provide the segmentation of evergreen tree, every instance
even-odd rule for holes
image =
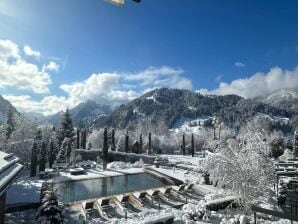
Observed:
[[[125,136],[125,152],[128,153],[129,151],[129,139],[128,130]]]
[[[34,141],[32,146],[31,153],[31,165],[30,169],[31,167],[30,176],[32,177],[36,176],[37,167],[38,157],[38,148],[37,143],[38,142]]]
[[[78,150],[80,147],[80,130],[81,129],[77,128],[76,133],[76,146]]]
[[[41,129],[38,129],[37,131],[34,139],[37,141],[38,141],[39,144],[42,139],[42,133]]]
[[[139,153],[142,154],[143,153],[143,149],[142,149],[143,147],[143,143],[142,134],[140,134],[140,138],[139,142],[140,140],[139,147]]]
[[[10,104],[7,109],[7,113],[6,117],[7,115],[6,124],[6,140],[10,139],[11,136],[14,131],[15,131],[16,127],[15,121],[14,118],[14,113],[12,105]]]
[[[47,152],[46,150],[46,146],[45,142],[42,142],[41,145],[40,159],[39,162],[39,171],[45,171],[46,161],[46,156]]]
[[[111,136],[111,147],[112,151],[115,151],[116,147],[115,142],[115,131],[113,128]]]
[[[152,151],[151,146],[152,148],[151,141],[151,132],[149,132],[149,134],[148,139],[149,137],[148,142],[148,154],[151,155],[151,149]]]
[[[72,122],[71,115],[69,111],[69,109],[68,108],[64,114],[63,118],[61,122],[61,125],[58,138],[59,143],[59,147],[60,147],[65,137],[69,138],[72,142],[74,135],[74,130]]]
[[[103,149],[103,169],[106,170],[107,163],[108,157],[108,137],[107,128],[105,128],[104,130],[104,134]]]
[[[66,158],[68,163],[72,162],[71,161],[71,157],[72,147],[72,142],[70,138],[65,138],[67,139],[66,150]]]
[[[56,156],[56,151],[54,147],[54,142],[52,138],[51,137],[49,144],[49,168],[52,168],[52,166],[55,160]]]
[[[195,150],[194,141],[194,136],[192,133],[191,140],[191,147],[192,153],[192,157],[194,157]]]
[[[42,204],[38,210],[37,213],[35,223],[38,224],[63,224],[64,222],[63,217],[63,206],[58,202],[58,198],[52,190],[46,192],[42,200]]]
[[[81,147],[82,149],[86,149],[87,139],[87,133],[86,129],[83,129],[81,132]]]
[[[182,145],[182,152],[184,156],[185,154],[185,148],[186,150],[185,143],[185,134],[183,134]]]

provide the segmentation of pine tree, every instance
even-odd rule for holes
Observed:
[[[185,134],[183,134],[182,145],[182,150],[184,156],[185,154],[185,148],[186,150],[185,143]]]
[[[45,142],[42,142],[41,145],[40,159],[39,162],[39,171],[45,171],[46,161],[46,156],[47,152],[46,150],[46,146]]]
[[[191,145],[192,153],[192,157],[194,157],[195,150],[194,141],[194,136],[192,133],[191,140]]]
[[[143,152],[143,148],[142,150],[143,147],[143,143],[142,134],[140,134],[140,137],[139,142],[140,140],[139,146],[139,150],[140,152],[138,153],[142,154]]]
[[[103,169],[106,170],[108,157],[108,137],[107,128],[104,129],[104,134],[103,149]]]
[[[81,129],[77,128],[76,135],[76,146],[78,150],[80,147],[80,130]]]
[[[152,151],[151,146],[152,148],[151,141],[151,132],[149,132],[149,136],[148,139],[149,137],[148,142],[148,146],[149,150],[148,148],[148,154],[151,155],[151,149]]]
[[[52,168],[52,166],[55,160],[56,156],[56,152],[54,146],[54,142],[52,138],[51,137],[49,144],[49,168]]]
[[[38,157],[38,148],[37,143],[38,142],[34,141],[32,146],[31,153],[31,165],[30,169],[31,167],[30,176],[32,177],[36,176],[37,167]]]
[[[72,122],[71,115],[69,111],[69,109],[67,109],[61,122],[61,126],[59,132],[58,140],[59,142],[59,147],[60,147],[65,137],[69,138],[72,142],[72,140],[74,136],[74,130]]]
[[[129,139],[128,130],[125,136],[125,152],[128,153],[129,151]]]
[[[116,147],[115,142],[115,131],[113,128],[111,136],[111,147],[112,151],[115,151]]]
[[[16,127],[15,121],[14,118],[14,113],[12,105],[10,104],[7,109],[7,113],[6,117],[7,115],[6,124],[6,140],[10,139],[11,136],[14,131],[15,131]]]
[[[66,158],[68,163],[72,162],[71,161],[71,157],[72,147],[72,143],[71,139],[67,138],[65,139],[67,139],[66,152]]]
[[[82,149],[86,149],[87,138],[86,140],[87,137],[87,134],[86,129],[83,129],[81,132],[81,147]]]
[[[46,191],[44,196],[42,200],[42,204],[38,210],[37,213],[35,223],[38,224],[62,224],[64,223],[63,210],[63,206],[58,202],[58,198],[52,190],[50,191]]]
[[[39,144],[42,139],[42,133],[41,129],[38,129],[37,131],[34,139],[37,141],[38,141]]]

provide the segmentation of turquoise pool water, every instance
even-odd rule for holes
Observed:
[[[120,175],[122,176],[108,177],[88,180],[74,181],[59,183],[56,184],[58,194],[64,203],[72,202],[89,199],[102,197],[129,192],[148,189],[158,187],[162,187],[166,185],[162,181],[147,174],[141,173],[142,174]]]

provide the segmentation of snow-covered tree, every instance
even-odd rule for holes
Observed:
[[[36,140],[35,142],[34,140],[33,145],[31,151],[31,165],[30,169],[31,167],[30,176],[32,177],[36,176],[37,165],[38,159],[38,148]]]
[[[6,121],[5,125],[6,133],[6,138],[7,140],[10,139],[11,136],[14,131],[15,131],[16,127],[16,122],[15,122],[13,106],[10,104],[7,109]]]
[[[115,129],[112,129],[111,136],[111,147],[112,151],[115,151],[116,146],[115,141]]]
[[[52,166],[56,158],[57,154],[57,145],[54,138],[51,138],[49,142],[48,151],[49,164],[49,168],[52,168]]]
[[[61,162],[70,162],[70,159],[72,147],[72,142],[69,138],[65,137],[62,143],[59,151],[57,156],[57,160],[59,160]]]
[[[101,149],[103,145],[103,135],[104,129],[100,128],[102,129],[95,129],[88,135],[87,144],[87,145],[91,144],[94,149]],[[83,138],[82,141],[84,141]]]
[[[52,190],[48,190],[50,191],[46,191],[42,200],[42,204],[38,210],[36,216],[35,224],[39,224],[64,224],[63,208],[64,210],[63,205],[59,202],[57,197],[54,191]]]
[[[39,164],[39,171],[45,171],[46,164],[47,158],[47,152],[46,143],[43,141],[42,140],[41,147],[40,155]]]
[[[104,129],[103,140],[104,138],[103,145],[103,168],[105,171],[107,167],[108,153],[108,137],[107,128]]]
[[[128,130],[125,136],[125,152],[128,153],[129,151],[129,139]]]
[[[240,197],[240,202],[245,208],[249,208],[251,204],[255,202],[260,196],[269,192],[272,181],[273,173],[274,173],[273,164],[270,158],[270,151],[268,142],[264,141],[264,135],[260,132],[256,132],[256,130],[250,127],[245,129],[247,130],[237,139],[230,139],[224,144],[220,144],[214,153],[209,153],[205,161],[204,168],[205,172],[209,173],[212,181],[220,186],[225,187],[233,191],[236,195]]]
[[[81,135],[81,147],[82,149],[86,149],[87,143],[88,145],[87,140],[87,132],[85,128],[83,130],[82,128]],[[89,136],[88,137],[89,139]]]
[[[75,135],[73,126],[70,111],[69,113],[69,109],[67,109],[62,119],[60,128],[58,136],[58,139],[59,145],[60,147],[65,138],[68,138],[71,142],[73,139],[74,135]]]
[[[195,149],[194,140],[194,136],[192,133],[191,138],[191,153],[192,157],[194,157]]]

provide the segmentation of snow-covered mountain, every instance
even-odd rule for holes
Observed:
[[[8,100],[4,99],[0,94],[0,124],[4,122],[5,122],[6,118],[6,115],[9,104],[10,106],[11,104]],[[15,108],[14,106],[13,109],[16,112],[14,113],[18,113],[16,109]]]
[[[94,123],[98,127],[111,126],[121,128],[129,128],[140,122],[148,120],[153,124],[159,124],[164,123],[169,128],[176,128],[180,121],[195,121],[204,117],[210,117],[215,115],[219,116],[221,120],[230,126],[238,128],[258,114],[266,114],[275,117],[284,117],[288,118],[291,124],[291,118],[296,114],[291,110],[280,106],[267,103],[260,100],[250,99],[245,99],[239,96],[235,95],[215,96],[217,95],[204,95],[191,91],[174,89],[160,88],[147,93],[137,98],[125,105],[122,105],[117,108],[108,116],[99,117]],[[281,101],[285,103],[292,102],[288,97],[287,99],[289,100]]]
[[[287,109],[294,111],[298,111],[298,90],[296,89],[285,89],[273,93],[267,96],[259,98],[258,100],[260,101],[268,104],[275,107]]]
[[[108,115],[110,114],[112,110],[109,106],[105,105],[100,105],[95,102],[95,101],[90,100],[85,102],[81,103],[72,109],[70,111],[74,124],[77,125],[82,121],[85,124],[89,124],[95,119],[96,119],[101,116]],[[53,115],[46,118],[46,121],[55,125],[60,123],[61,119],[63,115],[63,112],[60,112],[54,115]]]

